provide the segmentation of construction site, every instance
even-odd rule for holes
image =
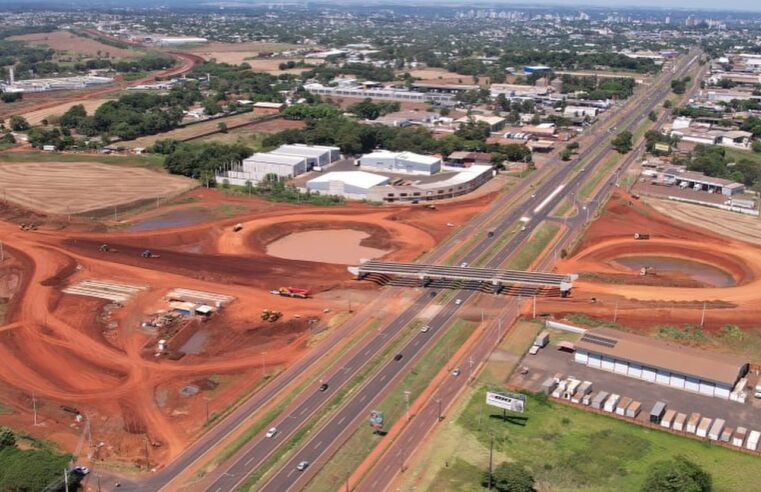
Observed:
[[[193,441],[211,422],[223,416],[240,397],[250,393],[298,359],[330,330],[345,322],[351,309],[374,298],[379,287],[371,282],[360,282],[346,269],[369,251],[389,261],[412,261],[451,232],[451,224],[462,224],[488,204],[491,196],[430,208],[414,206],[383,208],[354,204],[336,209],[278,204],[251,198],[227,197],[212,190],[197,189],[159,207],[120,213],[119,222],[29,212],[5,201],[0,208],[3,257],[0,267],[0,341],[0,387],[5,396],[0,422],[53,441],[62,448],[104,463],[133,470],[160,468]],[[342,240],[330,240],[333,259],[327,262],[319,253],[328,247],[325,235],[272,251],[272,247],[289,236],[325,232],[336,232]],[[237,212],[222,218],[197,212],[221,207]]]

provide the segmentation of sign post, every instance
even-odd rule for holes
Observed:
[[[503,409],[503,416],[506,420],[506,412],[508,411],[519,413],[524,413],[525,410],[526,396],[518,393],[507,393],[487,392],[486,397],[486,404],[492,406],[498,407]]]
[[[373,428],[375,432],[379,432],[383,429],[384,423],[384,416],[382,412],[375,410],[371,410],[370,415],[369,421],[371,428]]]

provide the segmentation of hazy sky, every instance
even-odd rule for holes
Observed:
[[[636,6],[688,9],[735,10],[742,10],[761,11],[761,0],[724,0],[720,1],[714,0],[587,0],[576,2],[560,2],[556,0],[535,0],[531,3],[541,4],[568,5],[578,4],[600,6],[614,8],[621,6]],[[507,4],[515,2],[509,0],[503,0]]]

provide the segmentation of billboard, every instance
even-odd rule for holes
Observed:
[[[376,410],[370,411],[370,417],[369,421],[372,428],[376,430],[381,430],[384,425],[384,416],[382,412]]]
[[[498,407],[507,410],[520,413],[524,413],[526,396],[522,394],[510,393],[505,393],[487,392],[486,397],[486,404],[492,406]]]

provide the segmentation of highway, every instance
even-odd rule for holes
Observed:
[[[361,388],[353,393],[351,399],[288,460],[280,467],[275,475],[259,488],[282,491],[302,488],[337,447],[332,443],[341,441],[341,436],[348,433],[358,421],[366,419],[370,408],[391,384],[402,376],[415,359],[425,352],[426,348],[454,317],[460,306],[454,299],[461,299],[464,305],[474,292],[460,291],[429,324],[432,329],[427,333],[418,333],[399,353],[403,355],[401,360],[391,360]],[[573,172],[573,165],[563,166],[537,189],[535,199],[524,202],[503,217],[495,230],[495,238],[505,232],[522,217],[531,217],[530,223],[532,227],[542,222],[562,199],[576,191],[608,152],[600,152],[593,162],[566,181]],[[633,130],[669,92],[668,78],[664,77],[657,87],[652,87],[650,97],[635,98],[632,102],[639,103],[634,113],[620,116],[631,121],[626,127]],[[528,233],[517,233],[489,262],[487,268],[498,268],[527,239]],[[238,473],[245,475],[248,471],[245,462],[238,461],[241,467],[231,467],[237,480],[218,480],[209,490],[216,492],[229,489],[241,483]],[[478,242],[461,260],[470,263],[480,257],[491,245],[489,239]],[[609,134],[599,131],[594,143],[586,148],[588,153],[604,145],[607,149]],[[302,461],[310,462],[310,466],[303,472],[296,471],[296,465]],[[255,445],[251,449],[252,463],[260,460],[253,459],[261,453]],[[415,304],[429,297],[429,292],[424,292]],[[611,117],[606,123],[610,125],[617,120]],[[306,399],[317,399],[320,395],[313,396],[307,395]],[[567,190],[567,193],[556,192],[557,189]],[[576,160],[585,159],[583,155]]]

